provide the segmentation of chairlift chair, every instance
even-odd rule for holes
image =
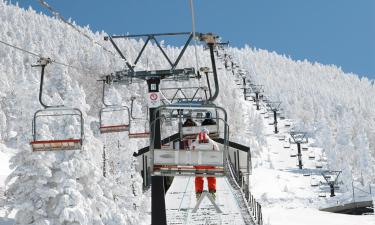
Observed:
[[[133,115],[134,101],[137,98],[133,96],[132,95],[131,100],[130,119],[131,117],[130,123],[130,127],[128,135],[130,139],[137,138],[149,138],[150,136],[149,121],[148,119],[139,118],[138,118]],[[147,115],[146,115],[146,118],[149,116]],[[148,110],[145,111],[148,112]]]
[[[320,183],[319,179],[314,175],[312,175],[310,179],[310,183],[311,187],[318,187]]]
[[[101,109],[99,114],[100,120],[100,133],[104,133],[125,132],[130,130],[130,111],[128,107],[124,106],[108,106]],[[109,120],[112,119],[113,120],[115,114],[117,117],[121,116],[120,120],[119,122],[118,118],[113,122]],[[106,119],[108,116],[110,119]]]
[[[132,119],[128,136],[130,137],[128,138],[148,138],[150,137],[149,122],[148,120],[138,119]]]
[[[128,107],[127,106],[117,105],[111,105],[105,102],[105,86],[106,82],[104,79],[103,81],[102,98],[103,108],[99,111],[99,115],[100,125],[99,127],[100,133],[109,133],[122,132],[129,131],[130,127],[130,111]]]
[[[47,151],[70,150],[80,150],[82,146],[84,131],[84,122],[82,112],[76,108],[69,108],[62,105],[48,105],[43,102],[43,90],[45,67],[53,61],[48,58],[40,58],[37,65],[33,65],[32,67],[41,67],[41,77],[39,93],[39,101],[44,109],[38,110],[34,113],[32,124],[32,133],[33,139],[30,143],[33,151]],[[48,123],[51,123],[51,118],[57,118],[61,119],[52,121],[53,122],[63,123],[63,125],[58,124],[60,129],[65,128],[70,129],[70,131],[64,131],[60,133],[58,131],[50,132],[58,138],[44,138],[40,131],[45,127],[42,125],[47,125],[49,129]],[[67,122],[69,118],[74,121],[69,121],[72,127],[69,127]],[[68,137],[64,134],[71,132]],[[75,126],[77,129],[71,128]],[[42,120],[49,120],[46,122]]]
[[[315,152],[314,151],[310,151],[308,157],[310,160],[316,159],[315,158]]]
[[[77,150],[81,149],[82,145],[83,135],[83,118],[82,113],[79,109],[73,108],[65,108],[61,107],[53,108],[52,107],[45,109],[36,111],[34,115],[32,126],[33,134],[33,139],[30,143],[32,147],[33,151],[37,151],[72,150]],[[67,138],[49,139],[46,140],[42,138],[39,130],[42,126],[44,124],[42,120],[44,118],[53,118],[61,118],[67,120],[67,117],[76,120],[78,124],[79,130],[78,134],[70,134],[73,135]],[[59,122],[64,122],[64,126],[68,125],[62,120]]]
[[[215,121],[216,124],[206,125],[200,125],[189,127],[182,127],[181,134],[184,139],[195,139],[202,129],[207,129],[209,132],[209,137],[211,138],[215,138],[219,136],[219,133],[220,129],[219,124],[220,120],[217,115],[217,110],[216,112],[216,118],[209,118],[214,121]],[[197,122],[203,119],[203,122],[205,118],[200,110],[199,112],[197,112],[195,116],[192,116],[193,119],[196,119],[196,123]],[[210,111],[205,111],[208,112]]]
[[[219,147],[221,151],[214,151],[201,149],[206,145],[200,144],[198,149],[191,150],[187,149],[173,149],[172,144],[169,149],[165,145],[160,149],[154,149],[154,140],[151,140],[152,169],[152,175],[173,176],[224,176],[224,163],[226,159],[228,144],[228,137],[229,129],[226,122],[226,114],[224,109],[214,106],[210,106],[210,110],[215,110],[219,109],[223,111],[225,115],[225,119],[220,119],[224,124],[223,128],[224,130],[224,140],[226,140],[223,148]],[[182,135],[183,138],[179,141],[187,140],[184,138],[190,138],[189,134],[193,136],[195,140],[196,135],[201,131],[202,127],[200,127],[200,130],[192,129],[189,130],[181,128],[180,132],[184,133],[186,136]],[[178,106],[179,109],[188,110],[199,110],[204,107],[209,107],[205,106],[184,107]],[[158,110],[167,109],[174,106],[168,105],[170,106],[161,106]],[[213,130],[209,127],[203,126],[215,132],[218,132],[217,127]],[[155,124],[155,120],[150,125],[152,126]]]
[[[323,166],[322,162],[318,161],[315,163],[315,167],[318,169],[324,168],[323,167]]]

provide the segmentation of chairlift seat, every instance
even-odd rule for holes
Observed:
[[[225,175],[224,172],[224,168],[222,167],[217,167],[210,169],[201,169],[191,166],[154,166],[154,175],[169,176],[193,176],[198,175],[203,177],[210,176],[220,177]]]
[[[284,143],[284,146],[282,147],[286,148],[290,148],[290,144],[288,143]]]
[[[107,133],[122,132],[129,131],[129,125],[123,124],[121,125],[110,125],[108,126],[104,125],[100,127],[100,132],[103,133]]]
[[[139,133],[130,133],[128,134],[129,138],[149,138],[150,136],[150,132],[141,132]]]
[[[285,140],[285,135],[280,135],[278,138],[278,140],[283,141]]]
[[[34,141],[30,142],[30,143],[32,147],[33,151],[49,151],[68,150],[80,150],[82,145],[82,140],[80,139],[68,139],[66,140],[50,140]]]
[[[319,197],[326,197],[326,193],[319,193]]]
[[[153,173],[156,175],[193,175],[206,176],[211,175],[216,176],[220,176],[224,175],[224,156],[222,151],[195,150],[191,151],[190,150],[158,149],[154,149],[153,162]],[[209,166],[213,168],[200,168],[196,166]]]

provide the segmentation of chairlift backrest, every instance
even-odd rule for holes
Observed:
[[[149,122],[148,120],[134,119],[132,121],[131,119],[131,124],[128,136],[130,137],[128,138],[149,138],[150,135]]]
[[[103,133],[107,133],[120,132],[129,131],[130,127],[130,111],[128,107],[124,106],[108,106],[103,108],[102,108],[99,113],[100,125],[100,132]]]
[[[106,103],[105,99],[106,89],[106,81],[102,80],[103,84],[102,93],[102,101],[103,107],[99,112],[100,127],[99,128],[101,133],[109,133],[129,131],[130,127],[130,110],[127,106],[117,105],[113,105]]]

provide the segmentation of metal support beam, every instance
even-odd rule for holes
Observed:
[[[162,176],[152,176],[151,179],[151,225],[167,225],[165,203],[165,199],[164,180]],[[151,137],[154,141],[154,148],[159,149],[161,148],[161,139],[160,124],[160,120],[156,120],[156,118],[159,118],[159,111],[155,108],[151,108],[149,113],[150,117],[150,123],[155,120],[155,123],[152,127],[150,124],[150,133],[155,136]],[[158,92],[159,90],[160,79],[157,78],[147,80],[148,88],[148,92]]]
[[[278,123],[277,118],[277,111],[275,110],[273,110],[274,118],[274,132],[275,134],[278,133],[278,129],[277,124]]]
[[[299,164],[298,163],[299,169],[302,169],[303,168],[302,159],[301,147],[301,143],[297,143],[297,148],[298,152],[297,157],[298,155],[298,162]]]
[[[260,110],[259,99],[259,93],[257,92],[255,93],[256,97],[255,95],[256,99],[255,97],[256,106],[256,110]]]

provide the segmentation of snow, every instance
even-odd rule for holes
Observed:
[[[2,144],[0,142],[0,187],[4,187],[5,185],[5,181],[6,177],[10,174],[11,171],[9,167],[9,160],[11,155],[7,148]]]
[[[142,181],[132,153],[149,144],[147,140],[133,140],[123,133],[100,135],[98,131],[98,113],[101,107],[101,82],[97,82],[99,75],[123,69],[124,62],[105,51],[59,20],[37,13],[31,9],[25,10],[0,0],[1,40],[79,68],[65,67],[55,63],[47,66],[43,100],[49,104],[63,104],[81,109],[84,117],[84,142],[82,151],[43,153],[32,153],[29,144],[31,137],[31,120],[35,111],[41,108],[38,99],[40,68],[31,68],[37,58],[8,47],[0,46],[0,112],[0,188],[4,189],[5,177],[9,175],[7,209],[14,209],[11,223],[0,217],[0,224],[27,224],[32,221],[39,224],[150,224],[150,192],[142,192]],[[282,101],[281,106],[293,128],[307,131],[309,136],[308,150],[303,152],[304,170],[298,170],[296,159],[289,156],[297,151],[294,145],[284,148],[288,143],[279,139],[279,135],[288,136],[289,128],[285,127],[286,120],[280,122],[280,134],[274,136],[270,119],[265,119],[250,102],[245,101],[230,72],[225,71],[223,63],[218,63],[220,93],[215,103],[227,109],[230,127],[230,140],[250,146],[254,168],[251,177],[251,192],[262,205],[264,224],[338,224],[343,225],[374,224],[374,216],[355,216],[326,213],[317,209],[352,201],[351,190],[352,183],[363,189],[375,181],[375,119],[374,108],[375,102],[373,81],[350,74],[345,74],[338,68],[305,61],[295,61],[268,51],[246,47],[242,49],[232,48],[228,50],[244,69],[248,69],[253,80],[265,86],[265,94],[272,99]],[[168,218],[176,219],[177,225],[187,220],[202,223],[243,224],[238,206],[225,179],[218,178],[218,202],[224,213],[220,215],[214,213],[206,200],[196,215],[189,213],[195,202],[192,178],[177,178],[167,194]],[[134,83],[129,85],[111,87],[106,96],[109,103],[129,106],[131,97],[136,96],[134,114],[141,119],[146,117],[145,83]],[[64,136],[78,133],[77,120],[66,118],[61,121],[48,120],[39,130],[42,138],[56,138],[57,134]],[[335,198],[318,198],[319,194],[328,192],[327,187],[311,187],[312,183],[321,181],[320,172],[324,169],[343,170],[340,181],[340,187]],[[139,62],[141,67],[151,69],[165,69],[168,65],[153,44],[147,48]],[[134,59],[143,44],[142,40],[129,39],[118,43],[130,59]],[[195,67],[195,49],[189,47],[181,61],[181,67]],[[112,45],[103,41],[104,32],[93,33],[87,28],[78,28],[110,50]],[[199,66],[210,66],[208,52],[198,45]],[[180,87],[202,85],[198,82],[193,81],[185,83],[165,82],[162,87]],[[106,150],[107,177],[103,178],[103,146]],[[174,57],[178,55],[180,47],[167,47],[166,52]],[[138,130],[144,130],[145,121],[140,120],[133,126]],[[355,199],[370,199],[368,194]],[[316,164],[323,164],[323,169],[317,169]],[[315,160],[309,159],[308,155],[315,155]],[[71,121],[71,126],[60,126]],[[0,210],[2,217],[5,210]]]
[[[273,126],[268,125],[271,119],[263,119],[265,128],[266,142],[260,155],[260,159],[256,160],[255,167],[251,176],[251,186],[250,190],[257,200],[261,203],[264,221],[264,224],[297,224],[305,224],[309,225],[324,224],[330,225],[339,224],[351,225],[362,224],[374,224],[375,218],[373,215],[363,216],[347,215],[320,211],[319,209],[346,203],[352,202],[351,189],[347,189],[344,184],[340,182],[340,189],[336,191],[336,197],[329,198],[329,187],[321,185],[317,187],[310,186],[314,182],[324,181],[321,172],[327,169],[327,162],[323,162],[323,168],[316,168],[316,164],[319,158],[309,159],[309,151],[313,151],[317,157],[322,154],[322,149],[315,147],[308,146],[307,151],[302,151],[303,159],[303,170],[298,169],[297,157],[290,157],[291,152],[297,153],[296,144],[290,145],[290,148],[284,148],[285,141],[279,139],[280,136],[287,136],[290,128],[284,127],[288,121],[279,121],[280,134],[273,134]],[[371,195],[366,194],[364,198],[359,198],[356,200],[371,200]],[[327,197],[319,197],[321,193],[325,193]]]
[[[272,217],[267,217],[264,224],[281,225],[286,225],[284,224],[293,225],[349,225],[355,225],[359,224],[364,225],[373,225],[375,222],[374,216],[356,216],[341,214],[335,214],[324,212],[318,211],[314,209],[308,208],[297,208],[292,210],[281,207],[273,207],[262,210],[267,215],[272,215]]]
[[[238,225],[245,224],[241,215],[239,207],[233,194],[226,178],[217,178],[217,188],[216,203],[223,213],[221,214],[216,213],[215,208],[207,198],[204,199],[196,213],[192,213],[193,208],[195,207],[197,202],[194,189],[194,177],[175,177],[173,182],[166,195],[166,200],[167,220],[169,224],[234,224]],[[207,186],[207,181],[205,181],[205,186]],[[207,187],[205,187],[206,191]]]

